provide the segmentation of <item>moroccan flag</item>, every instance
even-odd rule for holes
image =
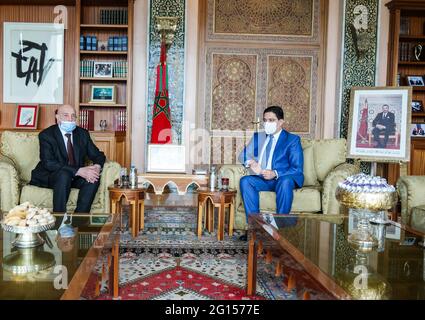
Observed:
[[[368,103],[367,98],[364,103],[363,107],[361,111],[360,124],[358,132],[358,135],[363,143],[367,141],[368,127]]]
[[[161,51],[160,62],[157,67],[157,78],[153,111],[153,121],[151,137],[151,144],[164,144],[171,143],[171,122],[168,91],[168,76],[166,60],[166,48],[164,40],[161,45]]]

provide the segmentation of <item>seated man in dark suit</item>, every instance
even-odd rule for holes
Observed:
[[[91,206],[99,186],[100,174],[106,159],[104,153],[99,150],[91,139],[88,131],[76,126],[76,113],[74,108],[69,105],[64,105],[59,107],[56,117],[58,124],[51,126],[39,133],[40,151],[40,161],[32,172],[30,184],[41,187],[45,187],[53,189],[53,212],[66,212],[66,205],[70,194],[71,188],[76,188],[80,189],[78,197],[77,206],[75,212],[90,212]],[[86,159],[92,160],[93,165],[85,166]]]
[[[390,135],[395,133],[395,116],[393,112],[389,112],[389,106],[385,104],[382,107],[382,112],[377,114],[377,115],[373,121],[372,124],[373,129],[372,132],[374,139],[377,143],[376,148],[386,148],[389,136]],[[384,139],[381,143],[379,136],[384,133]]]

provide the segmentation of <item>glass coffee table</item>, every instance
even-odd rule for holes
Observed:
[[[425,259],[424,234],[414,228],[395,223],[371,225],[371,230],[378,240],[378,246],[369,252],[357,250],[348,242],[347,237],[355,230],[357,222],[355,216],[346,213],[341,215],[302,214],[274,215],[278,229],[274,227],[263,219],[261,215],[254,215],[249,217],[249,245],[247,279],[247,291],[249,295],[256,293],[257,265],[261,263],[273,265],[278,275],[284,267],[283,253],[288,254],[300,264],[305,272],[320,284],[326,294],[330,294],[337,299],[425,299]],[[301,291],[305,288],[295,288]]]
[[[25,248],[17,248],[12,244],[17,236],[15,233],[7,232],[0,228],[0,247],[2,251],[0,257],[0,299],[38,299],[42,300],[59,299],[79,299],[92,271],[101,258],[108,264],[108,274],[111,291],[118,296],[118,252],[121,218],[119,214],[114,215],[104,214],[73,214],[72,223],[76,235],[71,238],[58,237],[58,230],[63,218],[63,214],[53,214],[56,218],[55,226],[49,230],[39,233],[44,244],[35,247]]]

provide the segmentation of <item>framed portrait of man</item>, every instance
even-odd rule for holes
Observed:
[[[409,161],[410,157],[410,135],[412,87],[353,87],[351,93],[348,138],[348,153],[347,157],[367,161],[389,162],[402,161]]]
[[[26,23],[4,22],[3,25],[3,103],[10,103],[63,104],[63,89],[64,49],[64,25],[53,23]]]

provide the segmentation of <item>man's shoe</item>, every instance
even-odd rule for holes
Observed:
[[[247,234],[244,234],[240,236],[239,239],[241,241],[247,241]]]

